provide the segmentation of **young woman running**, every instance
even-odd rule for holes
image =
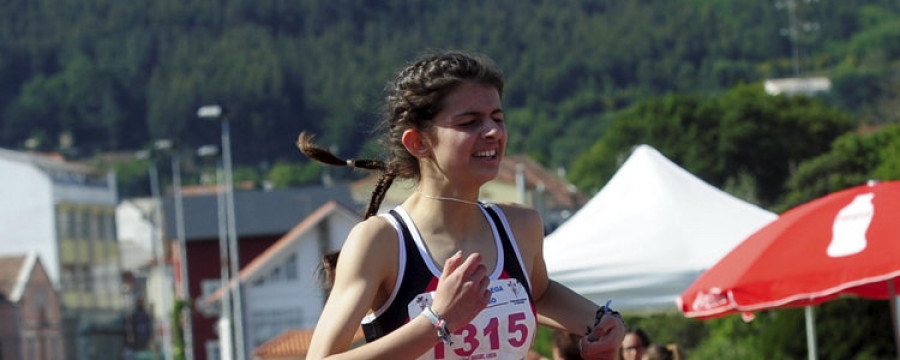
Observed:
[[[326,163],[382,171],[382,175],[369,203],[365,219],[352,229],[339,255],[326,260],[326,270],[333,270],[333,285],[312,339],[307,359],[523,359],[531,348],[538,324],[585,335],[579,346],[585,359],[613,359],[624,335],[624,324],[619,314],[595,304],[548,278],[542,252],[543,226],[537,211],[522,206],[489,204],[478,201],[480,187],[497,175],[507,141],[504,112],[501,103],[504,80],[488,58],[459,52],[442,52],[425,55],[401,71],[389,85],[383,122],[387,160],[341,160],[313,143],[310,135],[302,133],[297,145],[307,156]],[[384,214],[376,216],[387,189],[395,178],[415,179],[416,189],[402,204]],[[352,338],[361,324],[368,343],[351,349]]]

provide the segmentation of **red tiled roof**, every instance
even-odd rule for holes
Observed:
[[[219,185],[214,184],[210,185],[187,185],[181,187],[182,196],[198,196],[215,194],[221,191],[225,191],[225,185]],[[233,189],[248,190],[253,189],[255,185],[253,181],[249,180],[248,181],[238,182],[233,185]]]
[[[307,354],[313,333],[313,329],[290,329],[271,339],[255,349],[253,353],[254,357],[263,359],[279,357],[294,356],[304,356]],[[358,328],[353,338],[353,343],[362,340],[364,336],[361,328]]]

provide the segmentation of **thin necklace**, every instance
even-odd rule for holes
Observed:
[[[479,205],[479,202],[475,202],[457,198],[449,197],[443,197],[430,195],[425,193],[418,189],[415,190],[420,193],[423,196],[430,199],[448,201],[453,201],[466,204],[475,205]]]

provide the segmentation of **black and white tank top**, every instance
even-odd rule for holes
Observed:
[[[498,260],[495,268],[489,275],[492,298],[487,307],[468,324],[454,331],[452,346],[441,342],[418,359],[493,359],[500,360],[524,358],[532,345],[537,328],[536,311],[531,296],[531,285],[518,248],[505,216],[498,206],[491,204],[479,204],[490,225],[497,248]],[[403,208],[398,206],[383,216],[394,226],[398,233],[399,249],[398,279],[388,301],[379,309],[363,318],[362,325],[366,340],[370,342],[395,330],[420,314],[423,309],[431,303],[440,275],[439,268],[430,257],[421,236],[409,215]]]

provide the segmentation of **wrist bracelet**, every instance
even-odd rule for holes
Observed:
[[[446,326],[446,322],[428,306],[423,309],[422,313],[434,326],[437,332],[438,339],[448,345],[453,345],[451,335]]]
[[[610,306],[612,301],[610,298],[605,305],[600,307],[596,312],[594,321],[593,328],[589,327],[587,329],[587,333],[586,335],[589,341],[596,341],[597,339],[593,333],[593,329],[597,327],[604,315],[608,314],[617,318],[625,325],[625,321],[619,312],[614,310]]]

